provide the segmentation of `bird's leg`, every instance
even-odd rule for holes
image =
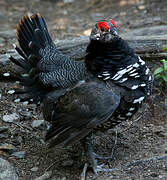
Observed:
[[[95,153],[93,152],[92,139],[91,137],[87,137],[86,139],[85,148],[87,154],[87,158],[89,162],[89,163],[93,169],[93,171],[97,176],[98,174],[98,172],[111,172],[115,170],[115,168],[113,169],[109,169],[103,168],[104,164],[100,165],[97,164],[97,161]],[[87,171],[87,167],[88,166],[84,167],[84,169],[81,175],[85,175],[86,169]]]
[[[115,132],[115,140],[114,145],[111,152],[110,156],[102,156],[95,153],[94,154],[94,155],[96,159],[105,160],[112,160],[115,158],[113,156],[115,148],[116,148],[117,140],[117,129]]]

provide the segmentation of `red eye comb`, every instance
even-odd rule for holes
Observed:
[[[101,29],[101,26],[105,31],[108,30],[109,27],[106,22],[100,22],[97,24],[97,28],[100,29]]]
[[[110,21],[112,23],[115,28],[117,28],[117,26],[113,20],[111,18]]]

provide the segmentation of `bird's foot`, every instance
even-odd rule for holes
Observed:
[[[93,170],[96,175],[98,175],[99,172],[112,172],[117,169],[113,168],[104,168],[104,164],[100,164],[102,165],[98,165],[95,167],[93,167]]]
[[[99,172],[112,172],[116,170],[116,168],[104,168],[104,164],[99,165],[93,166],[92,166],[94,174],[97,176]],[[88,163],[85,163],[83,170],[80,176],[80,180],[86,180],[86,174],[88,166]]]

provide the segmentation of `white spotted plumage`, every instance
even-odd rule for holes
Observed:
[[[132,114],[133,113],[130,112],[126,113],[126,116],[132,116]]]
[[[139,98],[134,100],[133,102],[134,104],[139,102],[139,103],[143,101],[145,98],[145,96],[143,96]]]
[[[128,78],[123,78],[123,79],[118,82],[121,83],[122,83],[128,80]]]
[[[128,110],[131,111],[136,110],[134,109],[136,108],[132,107]]]
[[[138,85],[134,85],[130,88],[133,90],[138,88],[140,86]]]
[[[106,80],[110,79],[110,76],[106,77],[102,80]]]
[[[139,74],[137,73],[133,73],[133,74],[128,75],[130,76],[135,76]]]
[[[143,61],[138,55],[139,61],[141,64],[142,65],[146,64],[145,63],[145,61]]]
[[[148,75],[149,71],[149,68],[146,68],[145,75]]]
[[[138,68],[140,65],[137,63],[136,63],[132,65],[134,66],[132,67]]]

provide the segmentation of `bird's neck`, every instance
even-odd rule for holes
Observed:
[[[86,69],[100,79],[105,80],[103,81],[110,80],[120,86],[125,87],[128,89],[133,90],[137,90],[138,88],[142,89],[143,94],[145,95],[150,93],[149,84],[151,81],[151,75],[147,66],[146,66],[144,61],[139,57],[134,54],[133,50],[129,47],[127,42],[119,38],[119,39],[111,43],[102,43],[98,41],[90,41],[90,43],[88,46],[87,50],[87,54],[85,58]]]
[[[110,43],[103,43],[99,41],[93,40],[91,40],[86,50],[87,54],[85,58],[85,63],[88,70],[92,73],[96,75],[105,71],[109,71],[113,72],[117,69],[124,68],[129,65],[133,63],[131,58],[127,58],[127,56],[135,56],[135,55],[132,49],[128,46],[127,42],[120,38],[118,38],[116,39]]]

